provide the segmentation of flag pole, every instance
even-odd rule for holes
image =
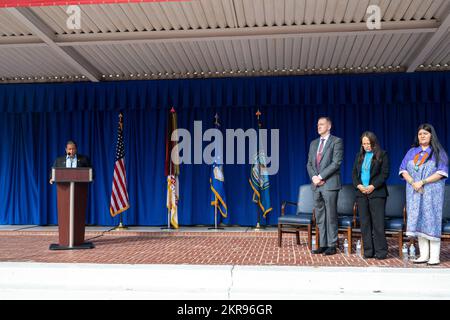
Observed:
[[[125,165],[125,156],[123,140],[123,113],[119,111],[118,119],[119,117],[118,128],[118,139],[116,147],[116,160],[114,170],[112,191],[110,207],[110,214],[114,217],[119,213],[119,225],[112,229],[118,231],[129,229],[123,225],[123,212],[129,208],[128,193],[126,189],[126,174],[124,169],[123,174],[118,174],[117,176],[123,176],[124,177],[123,181],[115,178],[116,176],[116,170],[122,171],[118,168],[117,162],[122,161],[123,168]],[[123,185],[124,193],[121,188],[120,195],[127,201],[125,206],[122,201],[120,205],[122,206],[118,207],[114,204],[115,200],[113,199],[115,192],[115,184]]]
[[[212,229],[216,231],[220,229],[221,230],[225,229],[221,227],[219,228],[217,225],[217,213],[218,201],[216,193],[214,196],[214,215],[215,221],[214,228],[209,228],[207,229]],[[217,113],[216,113],[214,118],[215,118],[214,124],[217,129],[220,126],[219,121],[219,117]]]
[[[215,199],[216,203],[214,207],[215,209],[215,228],[217,231],[217,198],[215,195]]]
[[[171,229],[170,222],[170,217],[171,213],[169,208],[166,210],[168,211],[167,224],[167,230],[170,230]],[[170,161],[169,163],[169,176],[173,175],[172,174],[172,166]],[[171,199],[170,200],[171,202]]]
[[[255,226],[254,231],[260,231],[264,229],[264,226],[261,225],[260,222],[261,219],[260,218],[261,213],[259,209],[258,210],[257,221],[256,228]]]
[[[170,208],[167,208],[167,227],[161,227],[162,230],[166,230],[169,231],[173,229],[175,229],[171,227],[171,213]],[[171,177],[173,172],[172,171],[172,160],[173,159],[169,158],[168,171],[168,177]],[[170,123],[170,117],[169,115],[168,126],[168,131],[171,127],[169,123]],[[172,113],[176,112],[175,111],[173,107],[172,108],[170,111]],[[169,140],[167,141],[170,141],[171,137],[168,137]],[[171,142],[166,142],[169,143]],[[170,200],[171,202],[171,199]]]
[[[207,229],[210,230],[216,230],[214,231],[220,230],[224,230],[224,228],[220,227],[218,227],[217,220],[218,220],[217,217],[217,208],[218,204],[217,197],[215,194],[215,199],[214,212],[215,222],[214,227],[211,227]]]
[[[125,226],[124,226],[123,222],[123,218],[122,213],[120,213],[119,218],[120,218],[119,225],[115,228],[114,229],[115,231],[119,231],[126,230],[129,228]]]
[[[256,159],[259,163],[259,131],[261,128],[261,124],[260,119],[261,113],[259,109],[259,107],[256,113],[258,127],[257,140],[257,157]],[[254,231],[260,231],[265,228],[260,224],[261,220],[261,213],[259,208],[257,206],[257,213],[258,211],[257,218],[257,223],[255,229],[254,227]],[[260,166],[258,164],[258,171],[260,170]]]
[[[171,230],[170,219],[171,213],[169,207],[168,209],[168,215],[167,226],[167,230]],[[169,164],[169,174],[170,178],[172,174],[172,166],[170,162]],[[172,200],[171,198],[170,201]]]
[[[167,229],[171,230],[169,229],[171,229],[170,222],[170,209],[168,209],[168,220]]]
[[[163,227],[160,229],[165,230],[171,231],[170,230],[172,229],[170,225],[170,210],[171,209],[167,208],[167,227]],[[169,165],[169,176],[173,175],[172,174],[172,167],[170,163]]]

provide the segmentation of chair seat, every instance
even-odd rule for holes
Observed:
[[[296,215],[288,215],[280,216],[278,219],[278,223],[281,224],[290,224],[307,225],[312,224],[312,214],[300,214]]]
[[[442,228],[442,233],[449,234],[450,234],[450,223],[448,220],[445,224],[444,222]]]
[[[403,219],[401,218],[394,218],[390,219],[385,219],[385,229],[388,230],[393,230],[398,231],[403,230],[404,224]]]
[[[353,223],[353,216],[338,216],[338,227],[352,227]]]

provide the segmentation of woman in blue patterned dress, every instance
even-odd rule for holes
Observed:
[[[411,236],[418,237],[420,257],[413,262],[417,263],[427,263],[431,265],[439,264],[440,246],[440,242],[442,227],[442,216],[444,196],[445,180],[448,176],[448,158],[446,153],[439,141],[433,126],[429,124],[423,124],[419,126],[417,135],[413,147],[409,150],[404,158],[400,167],[399,173],[407,182],[406,192],[407,208],[407,226],[406,235]]]

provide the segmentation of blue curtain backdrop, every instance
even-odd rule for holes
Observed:
[[[215,113],[219,113],[223,129],[252,128],[256,126],[255,111],[260,107],[264,127],[280,130],[280,166],[278,174],[270,178],[270,189],[273,212],[268,214],[267,224],[276,224],[281,201],[286,199],[295,200],[298,186],[309,181],[305,167],[310,140],[317,137],[316,129],[317,117],[325,115],[333,119],[333,134],[343,138],[345,145],[345,157],[342,167],[343,183],[350,183],[352,165],[359,146],[359,135],[366,130],[374,131],[391,157],[391,175],[388,183],[402,183],[397,175],[401,160],[412,143],[419,123],[429,122],[434,125],[445,148],[449,151],[450,127],[450,73],[433,73],[335,76],[277,77],[192,80],[141,81],[101,83],[0,85],[0,224],[57,224],[56,197],[55,187],[48,184],[49,170],[55,158],[64,153],[65,142],[69,139],[77,140],[79,153],[90,156],[97,176],[90,187],[87,223],[95,225],[117,225],[119,219],[109,216],[109,206],[117,129],[118,110],[123,111],[127,177],[131,208],[123,214],[126,225],[163,225],[167,223],[166,197],[166,179],[164,175],[165,135],[168,108],[173,106],[177,109],[180,128],[186,128],[193,132],[194,120],[203,121],[203,131],[212,127]],[[181,165],[179,219],[180,225],[214,224],[213,212],[209,203],[210,195],[209,182],[210,166],[204,165]],[[225,185],[228,203],[228,218],[223,222],[236,225],[255,225],[257,212],[249,184],[250,165],[225,165]]]

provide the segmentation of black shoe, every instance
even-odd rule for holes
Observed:
[[[423,264],[428,263],[429,260],[425,260],[423,261],[416,259],[411,261],[415,264]]]
[[[387,255],[375,255],[375,258],[378,260],[383,260],[387,258]]]
[[[336,247],[329,247],[324,253],[324,255],[333,255],[337,253],[336,251]]]
[[[328,248],[329,247],[319,247],[318,249],[312,250],[312,253],[315,254],[321,254],[325,252]]]
[[[373,253],[372,255],[364,254],[364,259],[367,259],[374,258],[374,257]]]

